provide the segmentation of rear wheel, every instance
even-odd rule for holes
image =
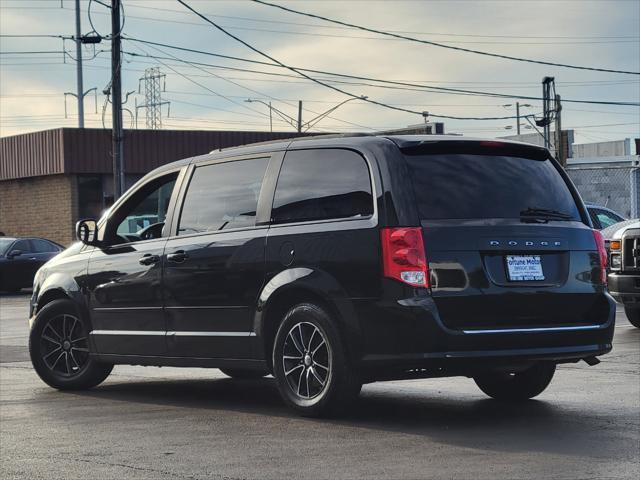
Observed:
[[[474,377],[474,381],[483,392],[492,398],[505,401],[523,401],[535,397],[544,391],[550,383],[554,375],[556,367],[555,364],[541,363],[522,371],[510,373],[496,372],[486,374]]]
[[[328,313],[317,305],[305,303],[293,307],[285,316],[277,332],[273,350],[273,369],[281,396],[287,404],[305,416],[335,415],[345,411],[356,398],[360,391],[362,384],[350,362],[338,330]]]
[[[240,369],[230,368],[221,368],[222,373],[232,378],[237,379],[258,379],[263,377],[267,375],[267,373],[259,370]]]
[[[35,370],[43,381],[52,387],[62,390],[73,390],[86,389],[96,386],[106,379],[114,365],[96,362],[89,354],[89,348],[88,325],[79,313],[74,303],[65,299],[58,299],[44,306],[37,315],[30,333],[29,342],[29,349],[31,360]]]
[[[640,308],[625,307],[625,313],[628,320],[631,324],[637,328],[640,328]]]

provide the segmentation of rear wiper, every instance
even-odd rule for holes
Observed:
[[[540,208],[536,208],[528,207],[527,209],[520,212],[520,217],[532,217],[548,219],[561,220],[572,220],[573,216],[563,212],[551,209]]]

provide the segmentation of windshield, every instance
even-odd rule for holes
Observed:
[[[542,217],[558,221],[575,220],[580,221],[579,211],[567,185],[553,164],[548,160],[538,160],[519,157],[460,154],[444,154],[440,155],[405,155],[411,172],[420,215],[422,219],[465,219]]]
[[[0,239],[0,256],[4,255],[6,254],[9,247],[14,243],[15,239],[1,238]]]

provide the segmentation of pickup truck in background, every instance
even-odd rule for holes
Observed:
[[[640,221],[636,221],[623,226],[612,235],[608,242],[609,252],[609,264],[610,272],[608,276],[609,291],[616,300],[624,305],[626,315],[630,323],[640,329]]]

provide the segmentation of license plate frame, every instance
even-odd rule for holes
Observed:
[[[507,278],[509,282],[545,281],[544,273],[542,265],[541,255],[505,255],[505,263]]]

